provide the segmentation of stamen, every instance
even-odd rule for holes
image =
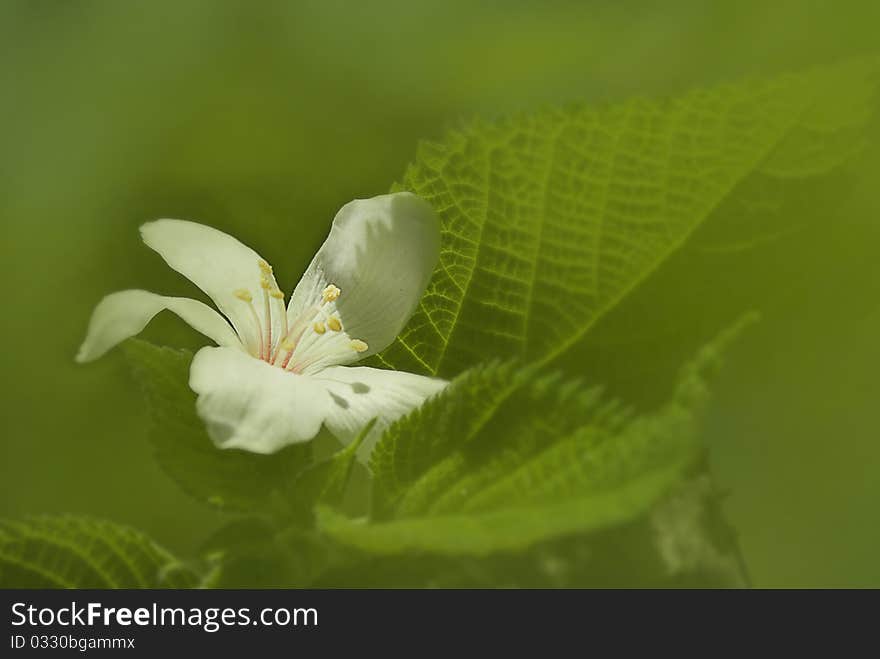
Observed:
[[[288,353],[282,362],[281,361],[280,368],[286,371],[289,364],[294,353],[295,346],[291,347],[287,347],[285,344],[284,349]]]
[[[368,344],[358,339],[351,339],[344,329],[334,303],[340,298],[341,290],[332,283],[324,287],[318,300],[291,321],[289,331],[287,327],[288,318],[282,304],[285,323],[285,329],[269,362],[292,373],[312,372],[333,364],[348,363],[354,360],[353,351],[359,353],[368,350]],[[277,287],[270,266],[261,264],[261,286],[265,293],[264,298],[284,299],[283,293]],[[267,311],[267,322],[271,323],[271,319]]]
[[[263,290],[264,310],[265,325],[264,332],[264,348],[261,352],[261,358],[268,361],[272,350],[272,328],[271,307],[269,294],[270,284],[269,280],[264,275],[259,282]]]
[[[292,327],[285,334],[279,344],[279,349],[273,357],[273,364],[277,362],[283,351],[288,352],[281,364],[281,368],[285,368],[290,361],[292,355],[309,324],[318,312],[318,308],[314,307],[295,320]]]
[[[252,302],[253,298],[250,292],[246,289],[236,289],[233,293],[236,298],[246,303],[255,326],[257,334],[259,337],[259,350],[258,354],[261,359],[264,352],[263,332],[260,320]]]
[[[355,353],[359,354],[367,350],[369,346],[364,342],[357,339],[352,339],[344,333],[334,333],[321,337],[311,334],[309,338],[319,340],[320,344],[307,345],[308,339],[304,339],[303,343],[299,345],[289,363],[287,370],[299,374],[319,371],[329,366],[349,363],[358,359]]]
[[[288,333],[288,317],[286,308],[284,303],[285,293],[278,288],[276,284],[273,288],[269,290],[269,296],[278,301],[279,305],[279,313],[282,320],[282,330],[280,335],[281,339],[270,357],[270,363],[274,363],[281,349],[281,343]]]
[[[277,363],[277,359],[281,354],[286,353],[286,358],[280,363],[280,368],[285,369],[294,353],[296,346],[297,338],[286,337],[280,342],[272,361],[273,365]]]

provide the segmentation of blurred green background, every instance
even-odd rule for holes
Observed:
[[[654,3],[616,2],[63,2],[6,0],[0,4],[0,145],[0,216],[3,222],[2,267],[5,301],[0,405],[3,421],[0,515],[77,511],[138,526],[180,553],[192,552],[220,518],[185,497],[152,461],[145,437],[143,401],[119,353],[85,368],[71,361],[94,304],[107,292],[129,287],[192,295],[192,289],[138,242],[137,225],[163,215],[198,220],[229,231],[262,252],[289,289],[320,243],[337,208],[350,199],[382,193],[400,176],[421,138],[437,138],[458,122],[575,101],[604,102],[636,95],[661,95],[732,79],[809,67],[876,50],[880,4],[754,0]],[[880,434],[878,430],[880,291],[877,254],[880,243],[880,131],[874,122],[864,152],[827,185],[804,191],[804,203],[786,205],[794,231],[779,240],[731,253],[696,245],[666,268],[634,304],[673,304],[677,323],[701,325],[704,305],[725,303],[732,318],[745,308],[761,308],[765,321],[736,348],[720,381],[707,429],[713,463],[756,586],[879,586]],[[159,318],[146,335],[171,345],[197,347],[200,337],[173,319]],[[587,374],[601,346],[616,350],[617,359],[637,359],[639,351],[599,340],[592,349],[576,350],[563,366]],[[714,289],[677,295],[699,267],[715,273]]]

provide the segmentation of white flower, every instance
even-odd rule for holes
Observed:
[[[167,308],[218,345],[200,349],[192,361],[189,385],[197,393],[197,410],[216,446],[270,454],[289,444],[311,440],[324,425],[343,442],[350,441],[371,419],[378,418],[377,429],[412,409],[447,384],[441,380],[407,373],[346,365],[386,348],[396,337],[412,313],[429,280],[439,254],[439,223],[428,203],[406,192],[349,202],[335,216],[330,233],[293,292],[287,307],[270,265],[253,250],[221,231],[192,222],[164,219],[141,226],[143,241],[207,294],[226,318],[201,302],[187,298],[167,297],[141,290],[127,290],[108,295],[96,307],[76,361],[93,361],[122,341],[139,333],[156,314]]]

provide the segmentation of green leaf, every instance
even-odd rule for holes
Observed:
[[[502,508],[483,510],[474,507],[467,513],[408,518],[372,525],[358,524],[324,506],[318,509],[319,526],[336,540],[372,553],[401,553],[414,550],[451,554],[467,554],[484,555],[494,551],[523,549],[543,539],[577,532],[592,531],[621,523],[644,511],[679,478],[682,469],[687,463],[684,457],[639,475],[626,474],[626,482],[597,485],[597,491],[565,501],[561,497],[553,503],[530,505],[507,505]]]
[[[748,582],[735,536],[720,514],[720,498],[701,463],[693,476],[675,488],[647,515],[622,525],[596,532],[544,541],[524,551],[494,553],[487,557],[415,553],[393,555],[367,554],[360,561],[340,562],[319,576],[316,587],[369,587],[494,588],[681,587],[694,588],[745,587]]]
[[[438,143],[424,143],[400,185],[426,198],[441,215],[443,247],[438,268],[417,312],[396,342],[376,358],[376,363],[410,371],[453,376],[477,363],[496,358],[546,362],[573,345],[663,262],[753,174],[800,178],[823,172],[846,158],[860,144],[862,127],[872,112],[878,65],[874,58],[797,75],[731,84],[660,101],[638,99],[604,107],[554,109],[492,123],[475,122]]]
[[[296,478],[291,486],[288,494],[294,514],[294,519],[310,523],[314,507],[320,503],[337,506],[341,504],[352,470],[357,458],[357,450],[376,423],[376,418],[366,424],[354,441],[325,460],[316,463],[303,470]]]
[[[450,508],[456,491],[473,491],[477,480],[489,480],[496,474],[506,474],[557,439],[579,431],[588,422],[613,433],[620,430],[630,413],[615,401],[603,402],[598,388],[587,388],[579,380],[567,380],[556,374],[538,376],[534,368],[521,369],[514,363],[496,363],[474,369],[457,378],[441,396],[434,398],[389,429],[376,447],[371,464],[374,472],[374,516],[379,518],[420,513],[430,506]],[[460,478],[464,467],[477,463],[483,466],[455,489],[449,486]]]
[[[492,552],[524,549],[540,541],[576,533],[593,532],[622,524],[650,510],[695,464],[703,453],[694,428],[695,416],[707,397],[706,375],[718,365],[724,347],[752,317],[748,317],[707,345],[683,371],[677,388],[667,404],[653,414],[634,416],[615,404],[603,402],[597,392],[555,377],[536,377],[532,369],[516,373],[511,365],[492,365],[465,375],[425,406],[391,426],[380,442],[373,461],[379,503],[376,510],[377,522],[350,519],[324,506],[317,511],[318,527],[338,541],[370,553],[387,554],[422,551],[444,554],[485,555]],[[430,451],[435,462],[413,459],[418,452],[413,446]],[[485,392],[500,389],[505,394],[489,398]]]
[[[247,517],[233,520],[216,532],[202,547],[200,552],[211,569],[206,585],[212,588],[259,588],[302,587],[311,585],[315,575],[321,572],[334,557],[334,548],[312,531],[291,527],[278,528],[268,520],[255,517]]]
[[[137,378],[142,384],[151,409],[153,424],[150,438],[161,466],[185,491],[204,502],[222,509],[241,510],[266,510],[276,506],[282,491],[311,458],[311,446],[307,444],[292,445],[273,455],[260,455],[238,450],[220,450],[212,443],[202,422],[196,414],[195,395],[188,387],[189,371],[192,354],[187,351],[160,347],[138,340],[128,340],[125,345],[125,351]]]
[[[0,587],[11,588],[183,588],[198,586],[198,575],[182,564],[165,550],[141,533],[127,527],[96,519],[68,516],[44,516],[28,518],[20,521],[0,520]]]

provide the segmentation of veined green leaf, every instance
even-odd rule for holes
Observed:
[[[339,562],[321,575],[315,583],[315,587],[422,587],[445,588],[637,587],[641,588],[698,587],[742,587],[748,585],[748,578],[739,555],[736,537],[719,512],[720,498],[705,470],[705,465],[700,464],[682,484],[673,488],[650,513],[624,524],[595,533],[570,535],[538,543],[526,551],[495,552],[487,556],[410,552],[403,554],[363,554],[360,561]]]
[[[189,370],[192,354],[187,351],[160,347],[138,340],[129,340],[125,345],[126,355],[144,389],[150,405],[153,421],[150,438],[161,466],[185,491],[204,502],[222,509],[243,510],[265,510],[307,463],[311,455],[310,444],[293,445],[273,455],[260,455],[238,450],[220,450],[212,443],[201,420],[196,414],[195,395],[188,386]]]
[[[522,549],[538,541],[575,532],[593,531],[623,522],[644,511],[680,477],[682,462],[632,480],[612,490],[549,505],[511,506],[471,514],[443,515],[395,520],[373,525],[358,524],[324,506],[318,508],[319,525],[327,533],[339,541],[373,553],[401,553],[414,550],[450,554],[468,554],[483,555],[497,551]]]
[[[877,59],[866,59],[798,75],[731,84],[662,101],[634,100],[610,106],[551,110],[494,123],[476,122],[436,143],[423,144],[400,185],[426,198],[441,215],[443,238],[439,265],[418,310],[398,340],[375,361],[404,370],[451,377],[478,363],[496,358],[546,362],[576,342],[689,237],[740,184],[754,174],[789,177],[809,176],[835,166],[859,145],[862,125],[871,114],[878,67]]]
[[[444,505],[459,491],[473,491],[477,480],[491,478],[491,473],[506,473],[517,467],[532,454],[556,439],[578,430],[587,418],[614,432],[627,417],[627,411],[615,402],[602,402],[599,388],[586,388],[579,380],[566,380],[557,374],[538,376],[534,369],[520,367],[513,363],[495,363],[472,369],[455,380],[440,397],[436,397],[388,430],[375,449],[371,461],[374,477],[374,515],[380,518],[395,514],[409,514]],[[449,486],[461,477],[463,463],[479,460],[485,468],[469,476],[471,482],[461,483],[456,491]]]
[[[0,585],[5,588],[177,588],[196,587],[199,583],[198,575],[182,564],[165,550],[141,533],[127,527],[96,519],[68,516],[46,516],[28,518],[20,521],[0,520]]]
[[[710,343],[684,368],[678,386],[667,404],[653,414],[634,416],[621,411],[620,406],[602,402],[597,392],[553,377],[536,378],[532,370],[517,373],[510,365],[496,365],[477,370],[463,377],[426,406],[391,426],[380,442],[375,458],[379,521],[352,520],[322,506],[317,513],[318,526],[336,540],[371,553],[394,554],[411,551],[479,555],[505,550],[520,550],[538,542],[575,533],[592,532],[618,525],[646,512],[680,481],[703,453],[695,429],[695,418],[707,395],[706,374],[717,366],[723,348],[750,318],[745,319]],[[434,463],[414,460],[407,446],[414,443],[433,453]],[[478,395],[494,387],[504,390],[504,400]],[[451,426],[459,432],[452,441],[447,434]]]

